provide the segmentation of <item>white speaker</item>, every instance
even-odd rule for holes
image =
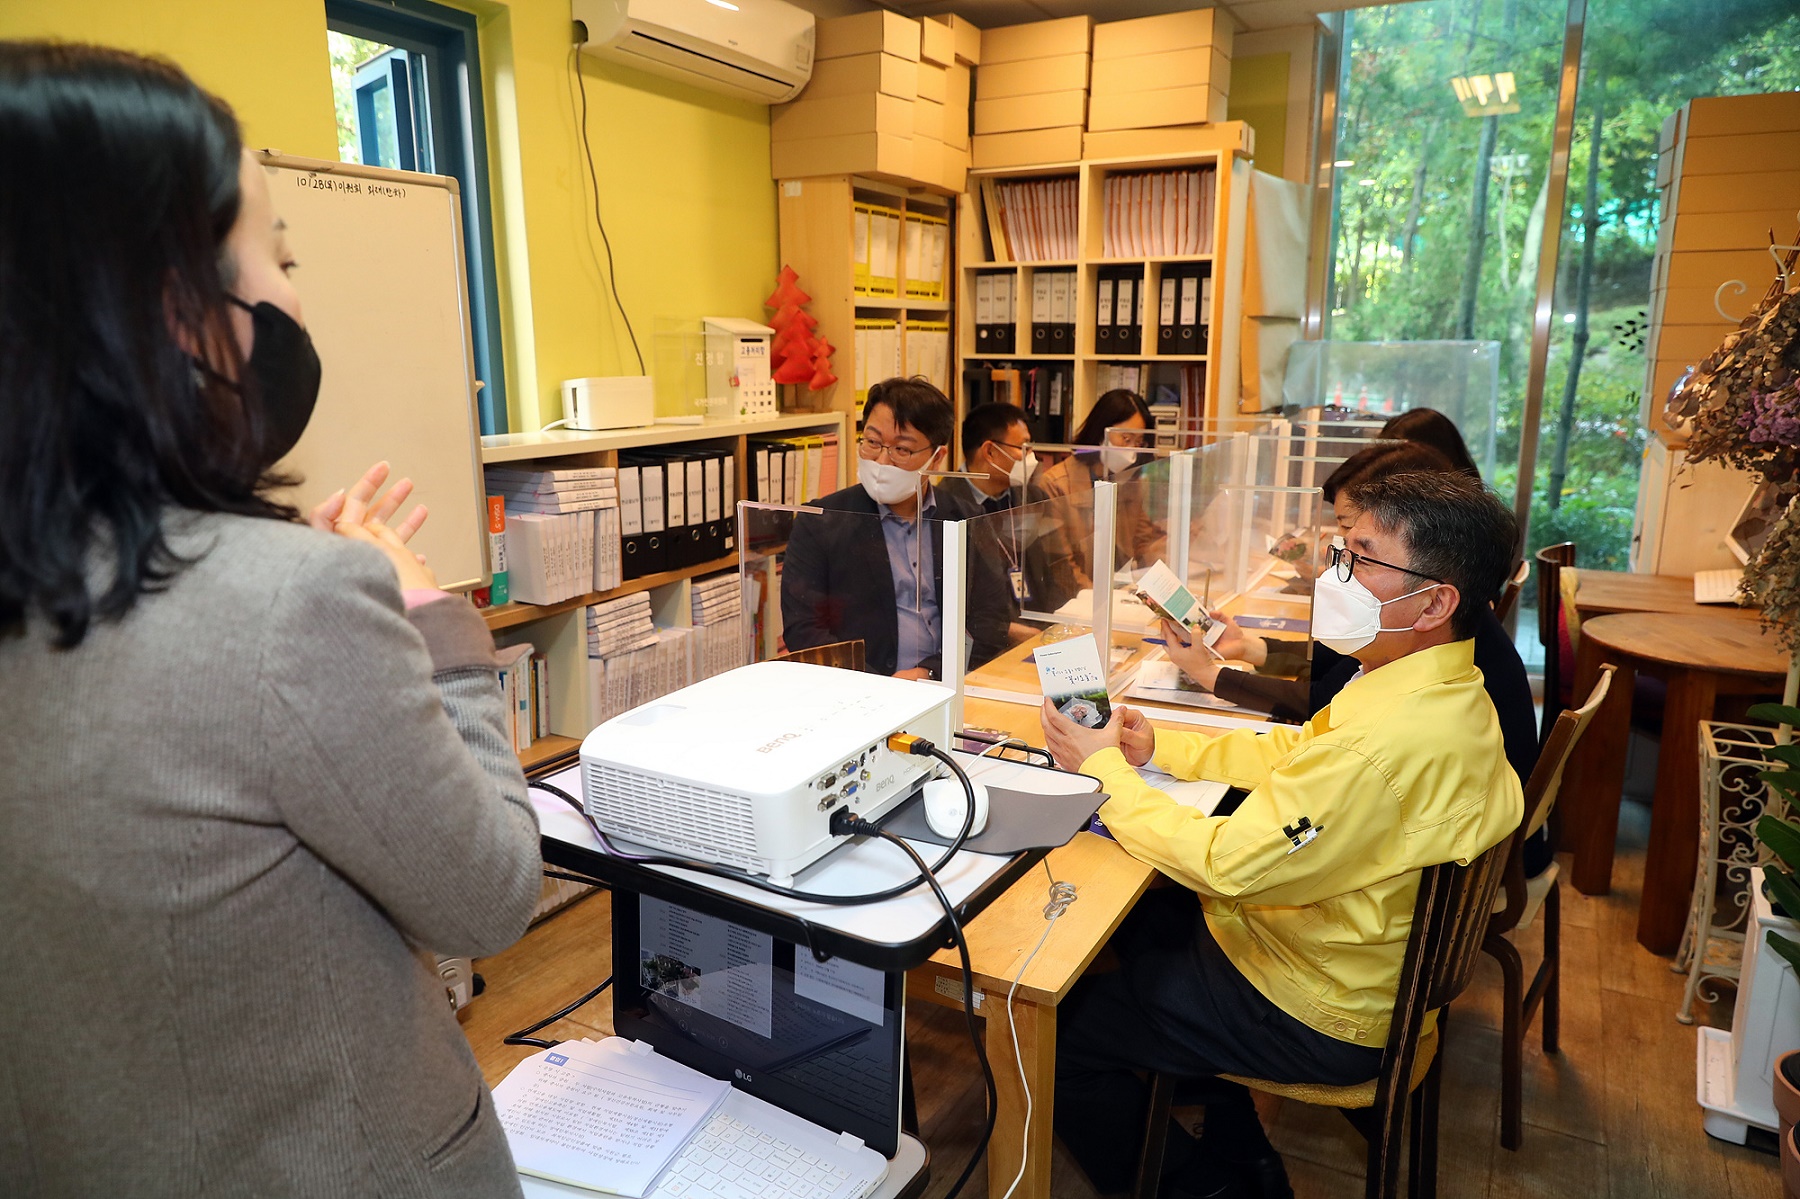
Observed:
[[[562,382],[563,424],[567,429],[591,431],[649,426],[654,423],[654,382],[652,376],[589,377],[569,379]]]

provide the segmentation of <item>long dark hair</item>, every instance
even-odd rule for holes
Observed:
[[[1424,407],[1409,410],[1394,417],[1385,423],[1378,435],[1384,439],[1397,439],[1429,446],[1445,457],[1453,468],[1479,481],[1480,473],[1456,425],[1442,413],[1432,408]]]
[[[1141,417],[1147,429],[1154,427],[1154,420],[1147,404],[1142,397],[1127,389],[1114,389],[1101,395],[1075,435],[1074,445],[1099,445],[1104,442],[1107,429],[1122,424],[1134,415]]]
[[[228,319],[225,241],[239,214],[241,133],[230,109],[170,64],[111,49],[39,42],[0,42],[0,156],[10,180],[0,191],[0,632],[18,632],[33,608],[50,620],[59,647],[78,645],[95,619],[117,619],[186,564],[167,542],[162,522],[167,507],[291,519],[294,512],[265,498],[267,478],[258,457],[262,416],[227,380],[244,377],[244,363]],[[214,368],[198,371],[193,354]]]

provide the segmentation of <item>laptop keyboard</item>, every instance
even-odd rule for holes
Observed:
[[[844,1168],[720,1112],[689,1141],[652,1193],[650,1199],[853,1199],[869,1187],[867,1179],[853,1177]]]

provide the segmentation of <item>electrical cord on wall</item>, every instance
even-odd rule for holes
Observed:
[[[586,164],[594,216],[605,252],[607,281],[614,304],[624,322],[637,362],[640,375],[647,373],[643,357],[630,318],[623,305],[618,292],[613,252],[601,213],[597,174],[588,133],[588,101],[583,77],[578,62],[579,47],[586,41],[585,27],[577,23],[578,40],[572,44],[569,57],[569,68],[576,82],[580,98],[579,127],[580,139]]]
[[[1011,1199],[1022,1181],[1028,1165],[1031,1120],[1033,1100],[1025,1070],[1013,1015],[1013,1000],[1023,976],[1045,943],[1055,922],[1077,898],[1077,887],[1073,884],[1055,879],[1046,857],[1044,867],[1050,882],[1048,901],[1043,910],[1046,923],[1038,941],[1019,967],[1010,985],[1006,999],[1006,1010],[1016,1064],[1025,1098],[1025,1110],[1021,1136],[1021,1160],[1018,1173],[1000,1199]]]

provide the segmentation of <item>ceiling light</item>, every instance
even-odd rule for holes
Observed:
[[[1454,77],[1450,81],[1454,93],[1466,115],[1473,117],[1508,114],[1520,111],[1515,76],[1511,71]]]

